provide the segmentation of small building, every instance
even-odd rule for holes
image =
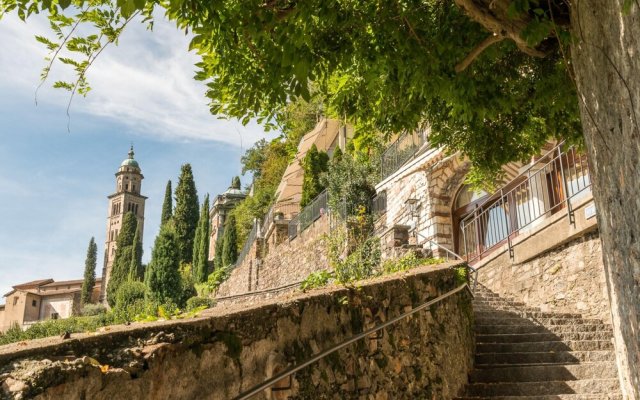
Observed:
[[[209,216],[211,227],[210,232],[209,253],[208,258],[210,261],[214,259],[218,238],[222,238],[224,227],[228,213],[238,204],[247,197],[247,194],[242,191],[240,181],[239,179],[234,178],[230,187],[223,193],[217,196],[212,205],[209,212]]]
[[[0,306],[0,332],[5,331],[11,327],[17,325],[24,329],[40,321],[52,319],[62,319],[79,314],[81,305],[81,292],[83,280],[72,280],[56,282],[52,279],[44,279],[24,283],[13,286],[11,291],[5,294],[5,304]],[[99,298],[102,279],[97,277],[92,293],[91,302],[97,302]]]

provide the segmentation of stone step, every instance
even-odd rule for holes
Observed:
[[[571,380],[600,379],[617,379],[617,374],[616,367],[614,362],[597,362],[595,363],[586,363],[576,364],[556,365],[501,367],[476,368],[470,375],[470,382],[475,383],[522,382],[573,381]]]
[[[485,312],[504,311],[508,311],[531,312],[540,312],[540,309],[531,307],[523,307],[501,306],[503,305],[497,306],[473,306],[474,312]]]
[[[486,365],[507,365],[511,364],[562,363],[591,362],[615,361],[615,353],[612,351],[557,351],[555,352],[535,352],[513,353],[477,353],[475,357],[476,368],[481,368]]]
[[[476,319],[497,318],[515,318],[519,317],[528,319],[551,318],[569,318],[582,319],[582,315],[575,313],[563,313],[545,312],[537,311],[531,312],[514,309],[514,310],[474,311]]]
[[[478,383],[468,384],[465,396],[469,397],[480,396],[517,396],[575,394],[600,394],[607,395],[612,393],[616,394],[619,393],[619,383],[617,379],[599,379],[560,381],[532,382],[510,382]]]
[[[595,332],[579,332],[557,333],[548,332],[544,333],[529,333],[507,334],[476,334],[476,343],[510,343],[533,342],[562,341],[574,341],[597,340],[610,340],[613,336],[612,332],[604,331],[597,331]]]
[[[476,353],[514,353],[564,351],[588,351],[613,350],[613,345],[611,340],[604,341],[598,340],[593,340],[589,341],[558,341],[536,342],[508,343],[476,343]]]
[[[476,334],[501,334],[540,333],[544,333],[548,332],[553,333],[584,332],[607,332],[613,335],[611,326],[600,323],[598,324],[566,325],[555,325],[545,326],[532,324],[528,325],[476,325]]]
[[[621,393],[610,393],[608,394],[563,394],[553,395],[531,396],[502,396],[480,397],[459,397],[454,400],[623,400],[623,397]]]
[[[482,299],[474,298],[472,304],[475,306],[484,306],[503,305],[507,304],[512,306],[516,306],[520,307],[528,305],[520,301],[514,301],[516,300],[509,301],[502,299],[497,298],[493,299]]]
[[[542,325],[546,326],[553,325],[572,325],[595,324],[601,323],[601,321],[596,319],[568,318],[555,318],[553,317],[549,318],[543,317],[532,319],[513,317],[499,318],[501,317],[476,317],[476,325]]]

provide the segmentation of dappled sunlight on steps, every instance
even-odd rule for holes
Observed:
[[[469,383],[458,399],[531,400],[589,400],[622,399],[619,384],[612,341],[613,334],[610,326],[599,320],[582,318],[581,314],[545,312],[508,298],[503,298],[479,285],[474,300],[474,311],[476,322],[476,345],[475,368],[469,376]]]

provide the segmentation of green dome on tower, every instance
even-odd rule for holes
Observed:
[[[133,146],[131,146],[130,150],[128,153],[128,158],[126,159],[121,163],[121,167],[131,167],[135,168],[140,169],[138,162],[134,159],[134,153]]]

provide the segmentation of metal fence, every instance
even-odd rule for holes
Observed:
[[[508,184],[481,204],[460,223],[464,253],[468,261],[474,261],[490,250],[506,243],[512,256],[512,245],[511,240],[521,232],[536,224],[544,216],[566,211],[572,224],[574,222],[571,200],[587,192],[591,185],[587,160],[585,155],[579,154],[573,146],[565,152],[561,151],[562,143],[538,160],[531,166]]]
[[[257,237],[259,223],[254,223],[253,227],[248,236],[239,255],[233,267],[234,268],[237,266],[241,265],[251,248]]]
[[[298,215],[291,219],[289,223],[289,238],[291,239],[295,237],[310,226],[314,222],[319,218],[328,212],[328,191],[324,190],[309,204],[303,209],[302,209]]]
[[[408,132],[404,133],[392,144],[383,152],[380,162],[380,166],[381,180],[383,180],[392,174],[413,157],[418,151],[428,140],[428,130],[424,130],[419,132]]]

